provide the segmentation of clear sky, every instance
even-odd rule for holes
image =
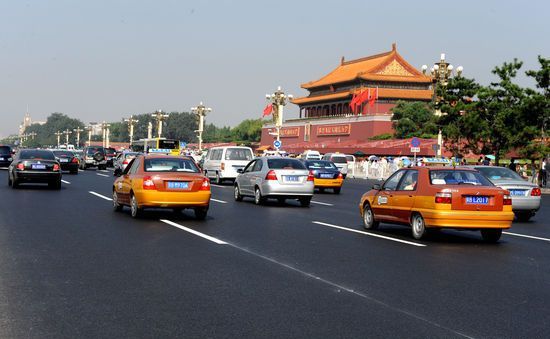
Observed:
[[[0,0],[0,137],[16,132],[27,106],[34,120],[44,120],[51,112],[61,112],[84,121],[117,121],[132,114],[150,112],[160,108],[165,111],[187,111],[201,101],[214,110],[206,119],[218,125],[235,125],[245,118],[258,118],[266,104],[265,95],[280,87],[298,97],[308,94],[299,84],[321,77],[338,65],[341,56],[351,59],[388,51],[394,41],[400,53],[414,66],[434,63],[443,51],[451,63],[464,66],[466,75],[486,84],[493,79],[490,72],[493,67],[516,57],[524,62],[524,69],[537,68],[536,55],[550,56],[550,1],[360,1],[285,1],[242,0],[146,1]],[[288,105],[284,117],[297,117],[297,106]],[[530,84],[524,77],[523,85]]]

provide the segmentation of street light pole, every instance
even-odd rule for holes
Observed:
[[[60,138],[62,134],[63,136],[63,133],[59,131],[55,132],[57,133],[53,133],[57,136],[57,148],[59,148],[60,144]]]
[[[134,117],[133,116],[132,114],[129,119],[124,119],[124,121],[128,123],[129,132],[130,144],[134,143],[133,142],[134,126],[140,120],[132,118]]]
[[[77,139],[76,137],[76,148],[79,148],[80,146],[80,133],[84,131],[84,130],[79,127],[76,127],[78,128],[72,130],[76,132]]]
[[[110,124],[109,124],[104,121],[103,122],[101,125],[103,134],[103,143],[102,141],[103,147],[109,147],[109,135],[110,129],[109,131]]]
[[[198,148],[199,152],[202,152],[202,134],[204,130],[204,119],[206,115],[206,113],[211,113],[212,109],[204,106],[202,100],[199,105],[196,107],[192,107],[191,109],[192,113],[196,114],[197,118],[198,125],[198,129],[194,131],[197,133],[198,139]]]
[[[65,143],[68,148],[69,140],[69,136],[72,132],[68,129],[64,130],[66,131],[63,131],[64,136],[65,134],[66,139],[66,143]]]
[[[275,124],[277,141],[280,141],[280,131],[282,127],[283,123],[283,107],[288,103],[286,102],[294,97],[290,94],[286,95],[282,90],[280,85],[277,89],[273,94],[266,94],[266,100],[272,103],[273,109],[273,120]],[[276,150],[279,150],[278,146]]]
[[[164,114],[162,110],[159,109],[154,113],[151,115],[157,120],[157,124],[158,138],[161,138],[162,132],[162,122],[167,119],[169,115],[168,114]]]
[[[93,128],[91,125],[89,125],[85,127],[85,129],[88,133],[88,146],[91,146],[91,140]]]
[[[434,114],[439,118],[447,113],[441,113],[440,105],[444,102],[444,98],[437,95],[438,86],[444,91],[447,87],[448,81],[453,75],[453,65],[445,61],[445,53],[441,53],[440,60],[439,62],[434,63],[434,65],[430,70],[430,74],[433,84],[433,100],[435,108]],[[442,129],[440,125],[438,125],[438,134],[437,141],[438,149],[436,155],[438,158],[442,158],[442,146],[443,144]],[[460,77],[463,71],[463,66],[458,66],[455,73]],[[423,74],[427,73],[428,65],[422,65],[422,70]]]

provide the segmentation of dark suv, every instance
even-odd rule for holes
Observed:
[[[105,147],[106,156],[107,166],[112,167],[114,167],[114,160],[116,157],[116,149],[111,147],[107,147],[106,149]]]
[[[13,153],[11,147],[9,146],[0,145],[0,167],[7,167],[11,164],[13,156]]]
[[[107,164],[105,148],[101,146],[89,146],[84,148],[83,153],[83,160],[80,165],[81,169],[85,170],[89,167],[96,167],[101,170],[106,170]]]

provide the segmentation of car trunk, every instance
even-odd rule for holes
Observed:
[[[464,185],[460,185],[459,192],[452,192],[452,204],[451,209],[454,210],[479,211],[501,211],[503,204],[503,196],[501,189],[492,189],[488,190],[485,186],[483,190],[480,190],[474,186],[470,187],[465,187]]]
[[[279,169],[275,171],[278,183],[284,185],[300,185],[306,182],[310,171],[303,170],[283,169]]]
[[[164,173],[161,175],[150,175],[155,185],[156,190],[164,192],[195,192],[199,191],[203,182],[203,176],[200,174],[169,173],[168,173]]]

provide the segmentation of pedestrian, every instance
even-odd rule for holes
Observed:
[[[508,167],[511,170],[515,172],[517,172],[516,164],[515,162],[515,158],[512,158],[510,163]]]
[[[542,187],[546,187],[547,181],[547,173],[546,168],[547,162],[546,158],[544,158],[541,165],[541,179],[540,184]]]
[[[491,164],[491,163],[490,159],[486,156],[485,156],[482,162],[482,165],[486,166],[490,166]]]

